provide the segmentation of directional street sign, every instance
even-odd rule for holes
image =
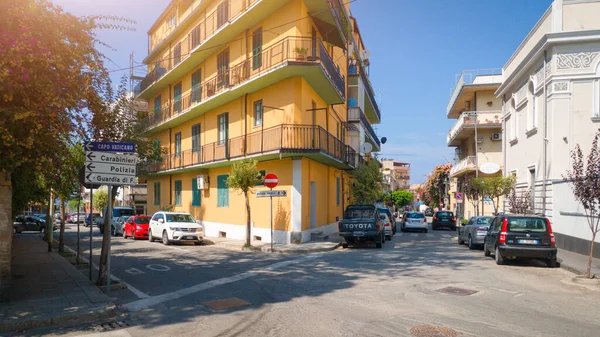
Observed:
[[[111,142],[89,142],[84,145],[85,151],[95,151],[110,152],[131,153],[135,153],[135,143]]]
[[[86,182],[99,184],[104,185],[136,185],[136,180],[135,175],[132,176],[128,175],[116,175],[112,174],[92,173],[86,173],[85,178]]]
[[[103,185],[136,185],[136,164],[138,160],[137,154],[119,154],[107,152],[95,151],[90,152],[86,152],[85,177],[85,182]]]
[[[122,165],[131,165],[135,166],[138,158],[136,154],[120,154],[101,152],[86,152],[86,165],[91,162],[98,163],[108,163]]]
[[[285,190],[270,190],[266,191],[260,191],[256,193],[257,197],[286,197],[287,195],[287,191]]]

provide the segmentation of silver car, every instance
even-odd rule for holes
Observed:
[[[476,216],[470,218],[468,222],[464,226],[460,226],[457,228],[458,236],[458,244],[461,245],[467,242],[467,244],[470,249],[474,249],[480,247],[484,244],[484,240],[489,227],[494,217],[486,216]]]
[[[130,216],[128,214],[127,216],[123,216],[114,218],[113,219],[111,227],[111,234],[114,236],[119,236],[123,234],[123,227],[125,223]]]

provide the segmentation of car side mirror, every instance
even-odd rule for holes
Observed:
[[[164,223],[164,219],[160,218],[158,220],[159,223]]]
[[[196,224],[201,225],[202,225],[202,224],[201,220],[196,220]]]

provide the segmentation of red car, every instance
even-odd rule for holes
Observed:
[[[123,238],[131,237],[135,240],[136,239],[148,239],[148,233],[150,218],[150,216],[142,215],[135,216],[130,216],[124,224],[123,233]]]

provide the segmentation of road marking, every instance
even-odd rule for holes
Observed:
[[[410,236],[413,237],[417,237],[418,235],[418,233],[411,233]]]
[[[122,329],[123,330],[118,330],[106,332],[90,334],[74,336],[77,337],[133,337],[126,330]]]
[[[131,268],[124,270],[124,271],[132,275],[137,275],[146,273],[136,268]]]
[[[213,280],[182,289],[176,291],[131,302],[122,306],[129,311],[138,311],[161,303],[183,297],[202,291],[222,285],[235,282],[257,275],[261,273],[268,272],[285,267],[290,265],[297,264],[312,260],[321,257],[323,254],[317,254],[313,255],[309,255],[298,259],[279,262],[266,267],[257,269],[227,277]]]
[[[442,234],[442,237],[449,238],[452,236],[449,234]]]
[[[171,268],[165,265],[159,264],[150,264],[145,266],[147,267],[145,268],[150,269],[155,271],[164,272],[169,271]]]

